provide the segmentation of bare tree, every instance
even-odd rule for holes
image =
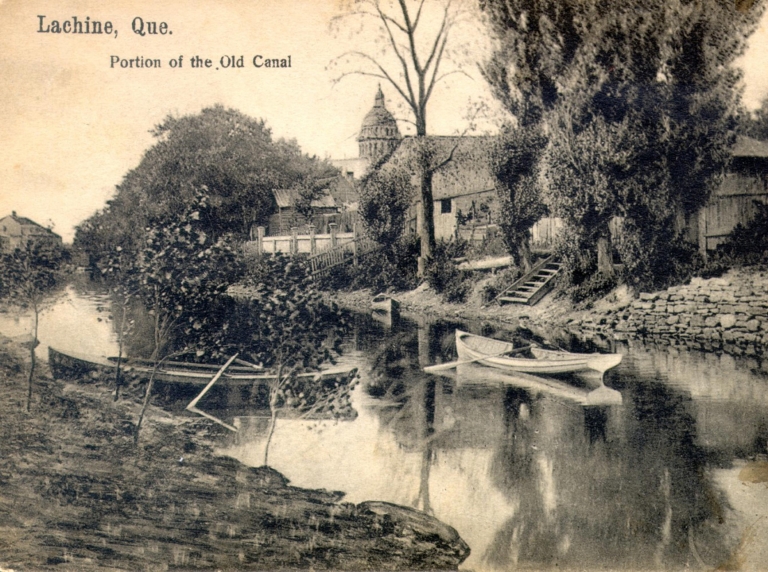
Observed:
[[[333,81],[338,82],[348,75],[359,75],[379,78],[392,86],[402,98],[413,117],[417,141],[416,151],[419,168],[420,223],[421,253],[418,270],[422,277],[427,262],[432,256],[435,245],[432,182],[434,173],[452,160],[455,147],[444,157],[437,157],[427,144],[427,107],[437,83],[451,74],[469,75],[457,67],[444,71],[447,60],[450,33],[466,13],[451,0],[427,2],[423,0],[417,2],[370,0],[353,0],[349,11],[333,19],[332,26],[352,17],[373,22],[377,27],[383,49],[378,56],[362,50],[351,50],[334,59],[330,66],[350,66],[350,69],[343,69]],[[434,8],[440,8],[437,17],[425,15]]]

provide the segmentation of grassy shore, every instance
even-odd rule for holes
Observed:
[[[376,502],[353,504],[343,502],[343,492],[292,488],[285,477],[268,467],[250,468],[232,459],[214,455],[213,447],[222,429],[202,418],[174,416],[158,408],[151,408],[137,446],[132,435],[141,403],[128,396],[115,403],[109,389],[96,383],[68,384],[52,379],[43,363],[35,380],[31,412],[25,412],[27,351],[6,338],[0,338],[0,378],[4,393],[0,405],[0,569],[33,570],[306,569],[455,569],[470,551],[453,529],[426,515],[407,508]]]

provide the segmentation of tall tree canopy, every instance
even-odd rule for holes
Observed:
[[[738,6],[731,0],[632,0],[618,4],[604,0],[565,2],[558,0],[481,0],[481,4],[498,45],[484,72],[500,100],[525,124],[540,123],[550,141],[541,157],[545,200],[552,211],[566,220],[563,250],[576,280],[591,275],[596,267],[611,274],[609,221],[623,216],[623,229],[617,245],[631,282],[642,286],[664,281],[675,266],[673,243],[679,239],[685,221],[706,201],[728,161],[734,138],[740,93],[738,86],[740,74],[732,63],[741,54],[763,11],[763,1]]]
[[[107,207],[79,226],[75,241],[89,253],[96,256],[119,245],[133,252],[139,247],[140,231],[171,213],[180,211],[201,188],[206,190],[211,207],[208,219],[201,221],[203,230],[215,238],[227,234],[246,239],[253,224],[264,222],[273,209],[272,190],[282,188],[317,188],[316,180],[336,174],[336,170],[329,164],[303,154],[295,141],[275,140],[263,120],[255,120],[237,111],[217,105],[203,110],[200,114],[177,117],[169,116],[151,131],[157,142],[146,151],[139,165],[127,173]]]

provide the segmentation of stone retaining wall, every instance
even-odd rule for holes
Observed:
[[[627,306],[591,316],[572,324],[585,333],[597,333],[618,337],[649,337],[693,349],[722,350],[735,355],[753,355],[762,356],[768,354],[768,274],[761,272],[730,271],[725,277],[709,279],[694,278],[690,284],[673,287],[661,292],[640,294],[639,298]]]

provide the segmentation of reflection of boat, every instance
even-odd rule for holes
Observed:
[[[374,319],[383,323],[388,326],[392,326],[393,323],[399,319],[399,310],[400,306],[399,302],[390,296],[385,294],[378,294],[372,300],[371,305],[372,315]]]
[[[117,359],[66,352],[49,347],[49,365],[55,378],[59,379],[78,380],[87,377],[98,378],[100,374],[114,374],[117,367]],[[207,385],[222,366],[218,365],[168,361],[162,363],[155,373],[155,380],[171,384],[202,386]],[[228,368],[220,378],[223,385],[251,385],[255,383],[267,383],[275,379],[275,375],[264,371],[259,371],[249,366],[233,365]],[[355,369],[331,369],[308,373],[301,373],[296,376],[298,381],[345,379],[352,379],[356,373]],[[121,365],[121,371],[125,376],[140,379],[149,379],[153,369],[152,363],[146,360],[125,360]]]
[[[463,364],[456,368],[456,376],[457,384],[467,386],[490,386],[497,385],[519,387],[535,393],[542,393],[577,403],[585,406],[614,405],[622,403],[622,397],[619,392],[602,385],[595,389],[581,388],[557,379],[545,378],[520,372],[504,372],[498,369],[485,367],[475,364]]]
[[[518,357],[512,357],[503,355],[516,349],[512,343],[472,334],[456,329],[456,346],[458,354],[460,360],[475,362],[507,372],[515,372],[547,374],[572,373],[594,371],[602,375],[606,371],[619,364],[622,358],[621,354],[600,354],[596,353],[582,354],[531,348],[534,358]]]

